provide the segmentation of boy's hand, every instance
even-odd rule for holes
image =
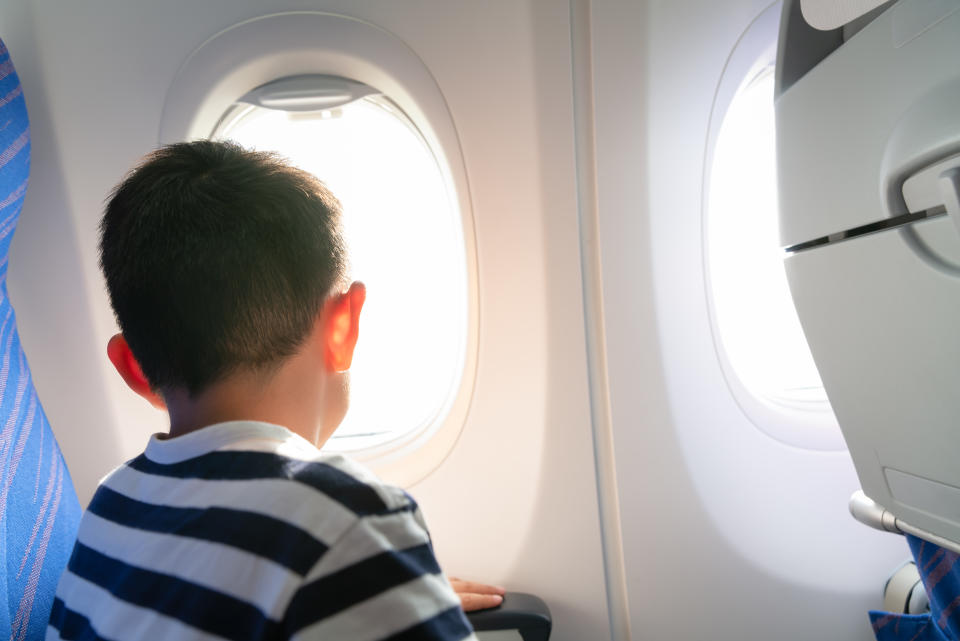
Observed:
[[[456,578],[449,578],[451,585],[461,600],[462,609],[467,612],[490,608],[498,606],[502,603],[505,588],[467,581]]]

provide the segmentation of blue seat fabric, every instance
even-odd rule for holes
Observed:
[[[0,596],[4,600],[0,612],[0,640],[21,641],[43,639],[57,582],[72,550],[81,511],[71,478],[34,388],[29,369],[17,332],[15,316],[7,294],[6,279],[9,247],[26,193],[30,162],[30,130],[22,88],[5,45],[0,40],[0,538],[0,559],[4,567],[0,575]]]
[[[930,602],[930,613],[921,615],[907,615],[876,611],[870,612],[870,618],[877,641],[960,641],[960,556],[936,545],[907,534],[907,539]]]

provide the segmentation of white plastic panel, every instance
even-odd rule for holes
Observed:
[[[958,364],[960,360],[960,343],[953,339],[960,324],[960,280],[933,267],[917,255],[898,231],[893,230],[800,253],[788,260],[788,273],[803,325],[855,463],[865,494],[910,524],[954,540],[960,540],[960,520],[947,502],[932,497],[939,492],[925,479],[960,489],[960,475],[955,458],[956,418],[960,413]],[[884,472],[894,471],[894,484]]]
[[[781,221],[781,240],[786,247],[877,221],[902,212],[890,212],[885,203],[887,185],[881,182],[893,169],[885,164],[889,138],[905,111],[924,93],[957,77],[956,59],[960,52],[960,40],[955,36],[960,13],[920,20],[930,0],[903,0],[875,20],[785,92],[778,101],[778,161],[781,174],[796,178],[781,184],[781,202],[795,204],[796,210]],[[923,37],[896,41],[893,34],[909,22],[911,33],[921,24]],[[904,147],[924,141],[922,133],[911,130],[902,136]],[[947,109],[942,101],[928,105],[930,110]],[[924,120],[917,117],[914,127],[923,127]],[[823,114],[829,117],[809,118],[809,114]]]
[[[945,201],[939,182],[944,175],[960,167],[960,155],[954,155],[920,170],[912,174],[903,182],[902,191],[905,208],[908,212],[915,212],[933,209],[944,205]]]
[[[960,541],[960,517],[955,510],[960,484],[955,458],[960,352],[955,336],[960,318],[960,239],[957,232],[960,203],[958,195],[960,76],[953,61],[960,52],[960,17],[956,3],[903,0],[877,19],[812,73],[795,84],[780,101],[778,117],[784,132],[778,148],[780,161],[792,170],[781,176],[783,225],[799,235],[802,228],[813,234],[832,217],[846,227],[922,211],[935,218],[804,250],[788,258],[788,275],[800,318],[866,495],[911,526],[954,541]],[[795,136],[798,130],[833,131],[833,141],[818,152]],[[835,110],[827,81],[848,87],[847,109]],[[872,115],[853,123],[845,117],[847,110]],[[802,101],[808,105],[805,115],[794,110]],[[872,114],[888,112],[883,119],[873,119]],[[861,67],[874,59],[869,73]]]

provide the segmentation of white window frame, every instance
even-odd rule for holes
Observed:
[[[713,343],[725,382],[737,404],[751,423],[763,432],[786,444],[806,449],[830,451],[842,451],[847,448],[829,402],[791,403],[780,403],[755,393],[742,382],[733,367],[726,353],[717,322],[710,271],[709,248],[709,203],[711,174],[717,140],[728,109],[743,87],[766,69],[775,65],[782,2],[776,2],[763,11],[742,34],[728,57],[714,95],[704,156],[701,213],[702,244],[705,288]]]
[[[463,371],[459,387],[452,395],[445,415],[423,429],[375,447],[350,452],[352,457],[365,463],[386,480],[407,488],[426,477],[440,465],[455,445],[468,414],[476,377],[478,346],[478,273],[473,210],[462,151],[454,123],[442,93],[421,59],[403,41],[379,27],[351,17],[322,12],[300,11],[273,14],[242,22],[211,37],[190,55],[173,80],[164,104],[159,135],[160,144],[210,137],[224,113],[242,96],[257,87],[281,78],[303,74],[323,74],[347,78],[377,88],[405,113],[432,149],[461,216],[467,279],[467,336]]]

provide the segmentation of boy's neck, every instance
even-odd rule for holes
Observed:
[[[315,367],[311,361],[295,355],[283,363],[279,369],[271,373],[246,372],[235,374],[213,384],[192,398],[183,388],[163,394],[170,418],[169,438],[175,438],[217,423],[242,420],[267,422],[283,426],[319,447],[328,435],[323,427],[330,413],[325,392],[330,385],[324,372]]]

